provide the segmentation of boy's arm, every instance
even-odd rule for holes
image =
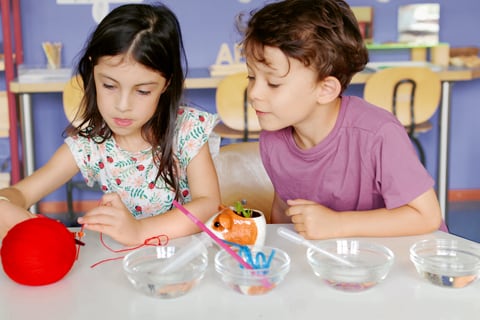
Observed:
[[[271,212],[271,223],[290,223],[292,222],[290,218],[285,213],[286,208],[287,210],[287,204],[283,201],[280,198],[276,192],[275,191],[274,196]]]
[[[442,220],[441,212],[435,192],[432,188],[405,205],[391,210],[384,208],[365,211],[351,211],[337,212],[314,202],[308,200],[298,199],[288,201],[289,208],[286,212],[294,224],[297,231],[308,239],[320,239],[344,237],[386,237],[414,235],[423,234],[435,231],[440,227]]]
[[[355,234],[359,236],[401,236],[414,235],[428,233],[438,230],[442,222],[442,214],[436,194],[433,188],[431,188],[416,198],[406,205],[391,210],[385,209],[379,209],[368,212],[347,212],[342,217],[344,228],[346,234]]]

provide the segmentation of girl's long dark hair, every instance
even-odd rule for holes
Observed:
[[[112,132],[103,119],[98,109],[94,79],[93,70],[99,59],[105,56],[126,55],[130,56],[137,62],[154,71],[160,72],[167,80],[168,86],[166,91],[162,94],[155,112],[151,119],[142,128],[142,137],[152,145],[153,160],[159,169],[155,180],[162,178],[176,193],[176,199],[179,195],[178,180],[176,176],[176,161],[174,153],[174,136],[177,113],[182,98],[185,75],[183,69],[187,70],[187,62],[179,23],[173,12],[162,4],[151,5],[145,4],[128,4],[116,8],[105,17],[91,35],[85,47],[77,67],[77,73],[81,76],[85,93],[82,101],[83,113],[76,116],[83,121],[76,127],[70,126],[66,131],[66,135],[79,135],[93,139],[96,143],[101,143],[112,137]]]

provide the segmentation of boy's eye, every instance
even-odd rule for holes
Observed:
[[[277,88],[281,85],[278,84],[268,83],[269,86],[273,88]]]

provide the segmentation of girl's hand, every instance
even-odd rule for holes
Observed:
[[[121,200],[118,194],[114,193],[110,193],[104,195],[99,206],[89,211],[82,217],[78,218],[78,223],[83,225],[85,229],[100,232],[106,234],[116,241],[125,245],[137,245],[143,243],[144,239],[140,239],[139,232],[140,223],[131,214]]]
[[[8,201],[0,200],[0,239],[3,239],[11,228],[17,224],[31,218],[35,218],[37,214],[34,214],[25,209],[18,206]]]
[[[335,237],[341,227],[340,220],[340,216],[334,211],[313,201],[301,199],[297,199],[295,200],[288,200],[287,203],[289,207],[285,210],[286,215],[290,217],[296,231],[306,239],[323,239]]]

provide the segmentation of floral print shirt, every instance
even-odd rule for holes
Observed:
[[[68,145],[83,176],[87,185],[93,186],[96,181],[105,193],[115,192],[119,194],[122,200],[133,216],[138,219],[163,213],[171,209],[174,193],[168,186],[164,180],[160,178],[154,183],[158,170],[153,161],[151,148],[137,152],[131,152],[121,149],[116,143],[113,137],[100,144],[95,143],[93,139],[77,136],[65,138],[65,143]],[[181,107],[178,112],[177,123],[175,130],[175,136],[176,156],[178,160],[179,168],[178,176],[180,191],[183,197],[183,202],[189,202],[191,198],[186,172],[187,166],[207,141],[217,121],[217,116],[212,114],[189,107]]]

